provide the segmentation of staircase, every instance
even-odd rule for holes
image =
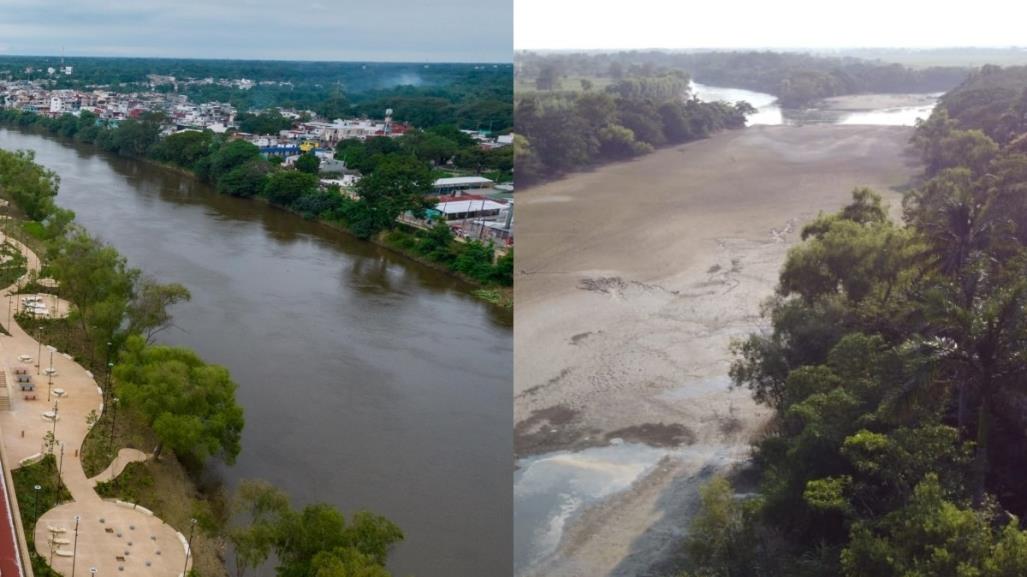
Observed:
[[[11,410],[11,401],[10,390],[7,383],[6,369],[0,372],[0,410]]]

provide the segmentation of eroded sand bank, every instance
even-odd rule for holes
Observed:
[[[845,205],[852,187],[866,185],[881,191],[894,207],[899,201],[895,188],[906,184],[917,170],[906,151],[910,127],[817,125],[801,127],[769,126],[735,131],[518,193],[518,253],[515,289],[515,442],[518,456],[603,445],[614,439],[673,449],[626,490],[576,513],[566,524],[556,553],[520,568],[520,574],[578,577],[645,575],[676,550],[694,502],[695,489],[712,474],[745,460],[750,440],[766,420],[768,412],[751,401],[747,392],[729,389],[730,341],[761,327],[760,304],[772,293],[781,263],[803,224],[821,212]]]

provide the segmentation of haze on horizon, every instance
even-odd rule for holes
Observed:
[[[105,0],[0,0],[0,55],[52,55],[93,56],[344,61],[441,62],[510,62],[512,58],[512,0],[442,0],[430,3],[399,0],[317,0],[299,4],[278,0],[138,0],[116,3]]]
[[[548,50],[713,49],[818,49],[872,47],[903,48],[967,47],[1002,48],[1027,45],[1023,24],[1027,9],[1005,0],[976,0],[954,10],[929,0],[866,0],[856,3],[831,3],[815,0],[737,0],[730,2],[669,2],[662,0],[633,0],[629,2],[595,2],[587,0],[516,0],[514,15],[514,45],[517,50]]]

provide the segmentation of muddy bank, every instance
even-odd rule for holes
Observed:
[[[815,125],[802,127],[766,126],[731,132],[519,193],[519,249],[515,287],[515,436],[522,479],[546,460],[529,455],[623,441],[666,450],[622,490],[568,514],[575,502],[559,502],[561,537],[555,550],[517,543],[519,575],[644,575],[676,551],[699,485],[711,475],[746,461],[750,440],[770,414],[753,403],[745,391],[731,390],[728,376],[730,340],[761,328],[760,305],[772,293],[780,265],[804,222],[847,203],[852,187],[866,185],[880,190],[897,209],[900,188],[916,173],[916,164],[904,152],[912,130],[908,127]],[[539,483],[534,493],[515,498],[515,533],[523,540],[538,535],[522,525],[542,517],[517,518],[523,504],[536,504],[546,489]],[[593,460],[586,466],[563,459],[564,471],[602,470],[607,463]]]

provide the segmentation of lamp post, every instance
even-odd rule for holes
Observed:
[[[197,520],[193,517],[190,521],[191,525],[189,538],[187,547],[186,552],[185,564],[183,570],[183,576],[188,575],[188,568],[191,551],[191,545],[194,533],[195,528],[197,524]]]
[[[112,362],[108,362],[107,367],[106,385],[106,389],[104,395],[104,399],[106,403],[111,391],[112,381],[112,374],[114,363]]]
[[[56,349],[52,346],[47,346],[50,351],[50,365],[48,371],[48,395],[47,402],[50,402],[51,398],[52,383],[53,375],[53,354]]]
[[[37,377],[40,373],[41,367],[41,352],[42,342],[41,344],[42,336],[42,330],[40,333],[40,338],[37,342],[37,355],[36,359]]]
[[[110,432],[108,452],[110,453],[112,450],[116,426],[116,408],[119,401],[118,397],[112,397],[111,401],[112,419],[112,423]]]
[[[106,361],[107,371],[106,379],[107,389],[111,388],[110,387],[111,377],[111,371],[113,364],[111,358],[113,341],[107,341],[107,357]],[[103,399],[106,401],[106,392]]]
[[[62,486],[63,457],[64,453],[64,445],[63,441],[60,445],[60,455],[58,468],[57,473],[57,479],[58,493]]]
[[[53,419],[52,436],[55,441],[57,436],[55,435],[56,429],[56,425],[58,418],[58,411],[59,409],[58,404],[58,400],[54,399],[54,410]]]
[[[95,577],[97,571],[96,567],[91,567],[90,570],[91,577]]]
[[[77,554],[77,544],[79,524],[80,520],[80,516],[76,514],[75,519],[74,539],[73,552],[73,561],[71,577],[75,577]]]
[[[33,507],[33,511],[34,523],[38,521],[38,505],[39,493],[42,489],[41,485],[37,484],[33,486],[34,492]]]

